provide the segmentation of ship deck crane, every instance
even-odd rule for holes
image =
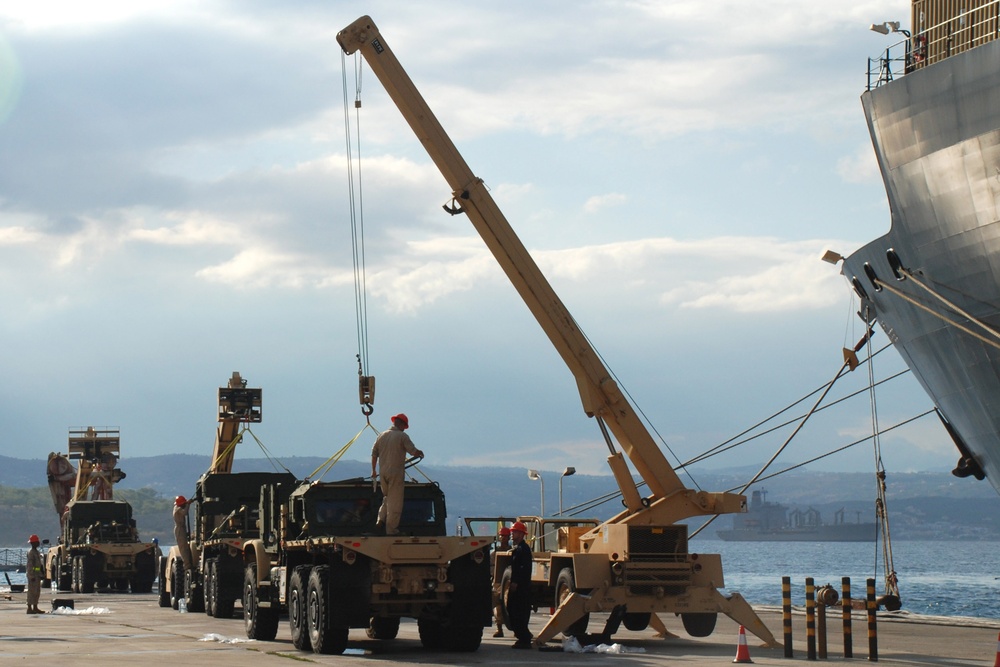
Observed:
[[[559,608],[536,639],[541,644],[591,611],[612,611],[612,619],[628,613],[674,612],[681,614],[689,631],[708,634],[714,629],[715,614],[725,613],[769,644],[777,645],[773,636],[738,593],[726,599],[715,589],[722,586],[721,557],[687,554],[686,526],[674,526],[681,518],[746,511],[746,497],[731,493],[710,493],[686,488],[562,302],[517,236],[480,178],[475,176],[391,50],[371,18],[364,15],[337,34],[337,41],[348,55],[359,51],[400,111],[453,191],[451,213],[465,213],[576,379],[585,414],[596,419],[610,451],[608,462],[622,493],[625,510],[580,538],[581,552],[569,554],[567,562],[575,576],[576,592],[562,599]],[[651,492],[648,497],[641,497],[624,457],[623,451]],[[698,632],[699,619],[711,617],[707,633]],[[622,451],[617,451],[608,430],[614,435]],[[638,559],[639,552],[652,551]]]

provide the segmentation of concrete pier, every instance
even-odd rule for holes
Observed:
[[[52,597],[73,599],[75,614],[27,615],[24,594],[0,594],[0,664],[51,664],[68,659],[86,658],[89,665],[179,664],[187,667],[233,665],[289,665],[289,659],[319,664],[346,665],[371,660],[424,665],[492,665],[510,663],[519,665],[617,665],[636,667],[671,665],[731,665],[737,649],[738,625],[721,616],[714,634],[704,639],[685,636],[679,618],[662,618],[668,630],[681,636],[658,638],[652,629],[641,632],[621,631],[614,639],[631,653],[609,655],[510,650],[513,640],[508,630],[506,639],[492,639],[493,628],[484,628],[483,644],[477,652],[460,654],[428,651],[421,646],[415,622],[403,622],[397,639],[389,641],[368,640],[363,630],[351,630],[348,653],[330,657],[296,650],[291,643],[287,621],[283,619],[275,642],[247,641],[241,617],[214,619],[202,613],[182,613],[158,606],[156,594],[136,595],[115,593],[73,594],[44,591],[40,607],[50,609]],[[994,664],[1000,621],[886,614],[878,618],[878,662],[891,665],[981,666]],[[783,648],[762,648],[756,637],[747,635],[750,656],[756,665],[788,665],[793,662],[807,662],[805,616],[799,611],[793,615],[794,657],[785,659]],[[868,662],[868,643],[864,617],[859,615],[854,622],[854,659],[845,661],[839,623],[830,623],[827,662]],[[758,608],[758,612],[777,638],[782,636],[781,608]],[[548,615],[540,611],[533,616],[532,631],[539,631]],[[601,629],[605,619],[594,613],[590,629]]]

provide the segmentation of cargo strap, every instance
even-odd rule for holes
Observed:
[[[378,430],[368,422],[358,433],[339,450],[329,458],[310,474],[306,479],[317,481],[323,477],[340,459],[368,428],[378,434]]]

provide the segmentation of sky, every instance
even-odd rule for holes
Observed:
[[[276,457],[332,455],[364,430],[346,456],[364,461],[373,439],[357,398],[358,352],[377,382],[372,426],[383,430],[397,411],[409,415],[411,436],[434,465],[509,466],[607,475],[607,449],[595,422],[584,415],[574,380],[465,217],[442,212],[451,191],[369,69],[340,51],[335,34],[368,13],[474,172],[483,179],[513,227],[654,433],[671,463],[690,460],[829,382],[863,331],[851,291],[837,268],[818,260],[828,247],[845,255],[888,230],[889,212],[861,107],[868,59],[898,40],[869,31],[870,23],[909,19],[905,0],[805,3],[793,0],[543,2],[494,4],[423,0],[356,2],[35,0],[0,7],[0,454],[31,459],[65,448],[67,429],[89,425],[120,428],[123,457],[212,452],[217,392],[235,370],[264,393],[263,421],[252,430]],[[873,471],[879,453],[887,471],[951,470],[958,455],[932,415],[882,435],[878,453],[869,442],[808,465],[811,470]],[[871,434],[873,400],[865,392],[811,420],[777,458],[773,469],[793,466]],[[877,423],[884,429],[927,411],[932,405],[910,374],[881,385],[875,395]],[[756,466],[773,456],[791,432],[791,426],[701,463],[707,467]],[[364,244],[364,321],[358,322],[352,247]],[[891,348],[873,359],[873,376],[880,380],[906,368]],[[836,383],[831,399],[866,388],[867,366]]]

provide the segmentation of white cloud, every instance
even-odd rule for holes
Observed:
[[[837,174],[847,183],[864,184],[879,180],[880,174],[873,148],[869,143],[858,148],[853,154],[843,157],[837,162],[836,169]]]
[[[829,308],[843,300],[845,289],[838,271],[817,259],[818,249],[832,242],[819,240],[794,242],[754,237],[726,237],[692,241],[658,238],[532,253],[543,274],[552,279],[570,280],[587,293],[614,285],[620,298],[686,309],[715,309],[746,313],[772,313]],[[385,300],[393,311],[414,313],[449,294],[474,289],[477,283],[502,279],[496,263],[478,237],[443,237],[421,242],[407,243],[389,265],[369,273],[374,296]]]
[[[585,203],[583,208],[586,213],[595,213],[601,209],[609,207],[613,207],[621,204],[627,201],[627,196],[619,193],[609,193],[607,194],[594,196],[589,198]]]
[[[0,227],[0,246],[26,245],[38,241],[41,235],[36,230],[21,226],[11,226],[7,227]]]

